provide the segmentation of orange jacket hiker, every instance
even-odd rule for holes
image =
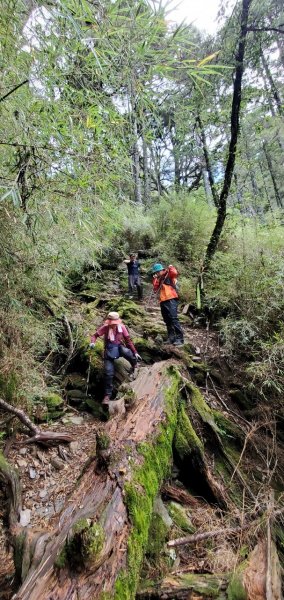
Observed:
[[[169,264],[169,267],[158,272],[157,276],[153,280],[153,288],[155,293],[156,291],[159,295],[159,301],[162,302],[175,298],[178,298],[178,294],[176,289],[176,285],[178,274],[177,269],[173,266]]]

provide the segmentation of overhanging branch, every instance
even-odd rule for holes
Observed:
[[[0,102],[4,101],[4,100],[12,94],[21,87],[26,84],[29,83],[29,79],[27,79],[25,80],[16,86],[8,92],[3,96],[0,98]]]

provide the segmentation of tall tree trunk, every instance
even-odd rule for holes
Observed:
[[[264,172],[263,170],[263,166],[261,162],[262,161],[258,161],[259,168],[261,173],[264,191],[265,191],[265,195],[267,202],[268,208],[271,210],[272,216],[274,211],[271,201],[270,196],[267,189]]]
[[[231,185],[234,168],[239,130],[240,110],[241,102],[242,80],[244,68],[244,59],[247,31],[247,27],[249,11],[251,0],[242,0],[241,27],[239,42],[236,57],[236,68],[233,93],[231,116],[231,135],[229,147],[229,154],[226,167],[222,191],[220,195],[216,223],[207,248],[203,266],[203,270],[207,271],[217,248],[226,217],[227,207],[227,200]]]
[[[135,201],[139,204],[143,203],[142,202],[140,174],[138,138],[137,109],[136,97],[135,92],[135,85],[132,81],[130,88],[131,117],[132,133],[133,137],[132,154],[132,167],[134,186],[134,195]]]
[[[144,184],[144,192],[143,196],[145,206],[149,206],[150,204],[150,184],[149,167],[148,146],[145,137],[144,133],[143,136],[143,162]]]
[[[273,77],[269,68],[268,63],[265,57],[262,48],[261,51],[261,60],[267,79],[269,83],[273,98],[274,98],[277,108],[278,114],[283,115],[282,101],[278,90],[274,81]]]
[[[204,186],[205,193],[207,201],[209,205],[212,204],[212,198],[209,181],[208,178],[208,173],[207,169],[203,168],[202,170],[202,174]]]
[[[267,163],[273,186],[276,202],[276,203],[279,208],[283,208],[282,198],[281,195],[280,191],[278,187],[276,175],[275,175],[274,171],[270,154],[267,146],[267,142],[263,142],[263,148]]]
[[[243,198],[242,193],[240,189],[237,173],[235,171],[234,175],[234,179],[236,191],[237,205],[238,203],[241,212],[243,212]]]
[[[157,191],[159,195],[160,196],[162,192],[162,186],[161,181],[159,164],[160,162],[161,161],[157,160],[157,155],[155,156],[152,145],[150,147],[150,153],[152,162],[154,169],[153,179],[155,183]]]
[[[207,146],[205,133],[202,121],[200,115],[198,114],[197,118],[197,122],[199,129],[200,133],[200,137],[202,144],[202,146],[208,177],[211,191],[214,203],[217,209],[219,204],[219,199],[217,190],[215,184],[213,174],[212,167]]]
[[[174,170],[174,186],[177,193],[180,189],[181,183],[181,169],[179,153],[179,146],[178,142],[176,138],[176,132],[175,125],[174,120],[170,129],[170,134],[172,145],[173,150]]]
[[[251,155],[247,140],[246,135],[243,135],[244,142],[245,148],[245,153],[247,161],[247,166],[250,179],[251,183],[252,191],[254,196],[257,197],[259,196],[259,191],[255,178],[254,171],[252,167]]]
[[[140,175],[139,152],[138,143],[138,133],[137,120],[135,115],[133,115],[132,118],[133,129],[133,133],[134,141],[132,149],[132,166],[133,170],[134,188],[134,194],[135,200],[138,204],[142,204],[141,186]]]

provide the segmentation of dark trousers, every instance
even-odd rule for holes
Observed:
[[[140,277],[136,275],[129,275],[128,278],[128,290],[130,294],[133,294],[134,292],[134,288],[137,287],[137,290],[138,300],[141,300],[143,297],[143,290]]]
[[[178,300],[174,297],[173,299],[167,300],[160,303],[162,317],[167,327],[168,337],[171,342],[173,342],[177,339],[183,341],[183,331],[179,322],[178,317],[177,311],[178,305]]]
[[[113,380],[115,369],[115,359],[110,359],[105,356],[104,362],[104,366],[105,388],[105,395],[111,396],[113,389]],[[130,363],[133,368],[136,366],[137,362],[132,351],[121,344],[119,347],[119,355],[124,358]]]

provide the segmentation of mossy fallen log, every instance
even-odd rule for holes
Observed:
[[[136,596],[137,600],[199,600],[225,599],[224,591],[227,587],[228,583],[228,578],[224,575],[220,575],[202,574],[200,575],[188,573],[183,573],[179,575],[169,575],[159,582],[144,582],[142,586],[138,591]]]
[[[180,376],[168,361],[143,370],[133,385],[137,398],[136,403],[124,420],[114,419],[106,424],[104,432],[110,441],[102,468],[101,460],[90,464],[80,479],[59,518],[51,538],[47,544],[39,564],[29,572],[19,591],[14,598],[18,600],[48,600],[99,598],[131,599],[135,597],[140,568],[146,547],[154,500],[163,481],[169,474],[172,462],[172,444],[177,422]]]

